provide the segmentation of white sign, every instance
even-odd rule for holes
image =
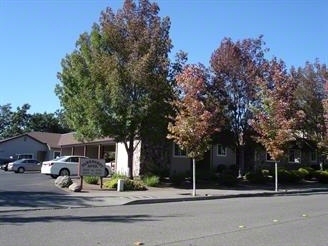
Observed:
[[[103,159],[80,159],[79,172],[79,176],[97,176],[101,177],[105,176],[105,160]]]

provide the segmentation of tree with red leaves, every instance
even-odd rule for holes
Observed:
[[[219,130],[220,123],[222,123],[219,118],[220,114],[220,107],[208,92],[207,87],[209,76],[208,72],[203,65],[187,65],[181,73],[176,77],[177,87],[177,92],[175,100],[172,101],[172,106],[174,107],[176,115],[173,119],[173,122],[169,122],[168,129],[169,133],[167,137],[175,142],[181,149],[186,151],[188,157],[192,158],[193,162],[193,196],[197,195],[196,194],[195,167],[196,159],[202,159],[203,155],[209,148],[209,143],[211,136],[214,132]]]
[[[265,45],[261,37],[254,39],[246,39],[234,42],[230,38],[226,38],[221,42],[220,47],[213,52],[210,63],[214,74],[214,80],[211,90],[214,96],[223,101],[225,105],[224,112],[226,118],[226,122],[229,129],[233,134],[234,140],[234,147],[236,151],[236,157],[240,175],[244,174],[244,147],[247,143],[246,140],[251,129],[247,123],[251,116],[251,112],[250,108],[256,103],[255,99],[255,82],[257,77],[262,77],[264,72],[264,65],[266,61],[263,54],[268,50],[262,47]]]
[[[327,156],[328,154],[328,78],[326,78],[325,81],[325,96],[323,100],[322,101],[323,113],[324,123],[322,128],[323,130],[322,132],[320,141],[318,141],[318,147],[321,154]],[[328,73],[325,74],[328,75]]]
[[[297,123],[304,118],[304,111],[296,111],[293,105],[295,98],[296,81],[292,79],[286,71],[285,64],[281,61],[274,59],[267,64],[267,71],[268,73],[266,78],[258,78],[257,83],[259,89],[257,95],[260,101],[256,108],[253,108],[253,119],[249,121],[250,125],[253,127],[257,134],[256,140],[262,144],[271,157],[275,162],[275,175],[276,179],[275,186],[275,190],[278,191],[278,185],[277,164],[284,156],[290,142],[296,140],[297,131],[296,130]]]
[[[327,102],[328,90],[327,92],[328,72],[326,65],[321,63],[317,60],[314,63],[306,62],[305,66],[297,69],[293,67],[291,71],[292,78],[297,81],[296,97],[296,106],[299,110],[303,110],[307,116],[303,121],[299,122],[298,130],[302,133],[303,138],[317,144],[319,156],[327,155],[328,151],[328,135],[327,133],[328,121],[327,112],[328,114]]]

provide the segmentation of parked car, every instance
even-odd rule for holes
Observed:
[[[26,171],[40,171],[41,169],[41,162],[37,160],[33,159],[20,159],[13,162],[9,162],[7,167],[8,171],[13,171],[17,173],[23,173]]]
[[[5,170],[3,171],[7,171],[8,170],[7,166],[8,168],[8,163],[11,162],[15,161],[15,159],[11,158],[0,158],[0,169]]]
[[[49,161],[45,161],[42,163],[41,172],[43,174],[49,175],[53,178],[57,178],[59,176],[74,176],[78,175],[79,162],[82,157],[84,159],[89,157],[84,156],[62,156],[55,159]],[[109,167],[107,166],[106,165],[105,172],[105,176],[107,176],[112,173]]]
[[[45,161],[42,163],[41,172],[43,174],[49,175],[53,178],[57,178],[59,176],[71,176],[78,175],[78,166],[80,158],[88,158],[84,156],[62,156],[49,161]]]

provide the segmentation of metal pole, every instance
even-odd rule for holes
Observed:
[[[278,165],[276,161],[275,163],[275,192],[279,191],[278,190]]]
[[[192,195],[195,196],[196,196],[196,161],[194,157],[193,160],[193,191]]]

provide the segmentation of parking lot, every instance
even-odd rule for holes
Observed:
[[[67,193],[67,192],[58,188],[54,184],[55,180],[45,175],[43,175],[39,172],[26,172],[22,174],[21,173],[7,172],[0,170],[0,212],[2,211],[21,210],[35,208],[33,209],[56,208],[67,207],[75,202]]]
[[[16,192],[54,192],[63,193],[63,191],[54,186],[54,179],[46,175],[43,175],[39,172],[33,172],[17,173],[6,171],[0,170],[0,192],[5,192],[9,191]]]

